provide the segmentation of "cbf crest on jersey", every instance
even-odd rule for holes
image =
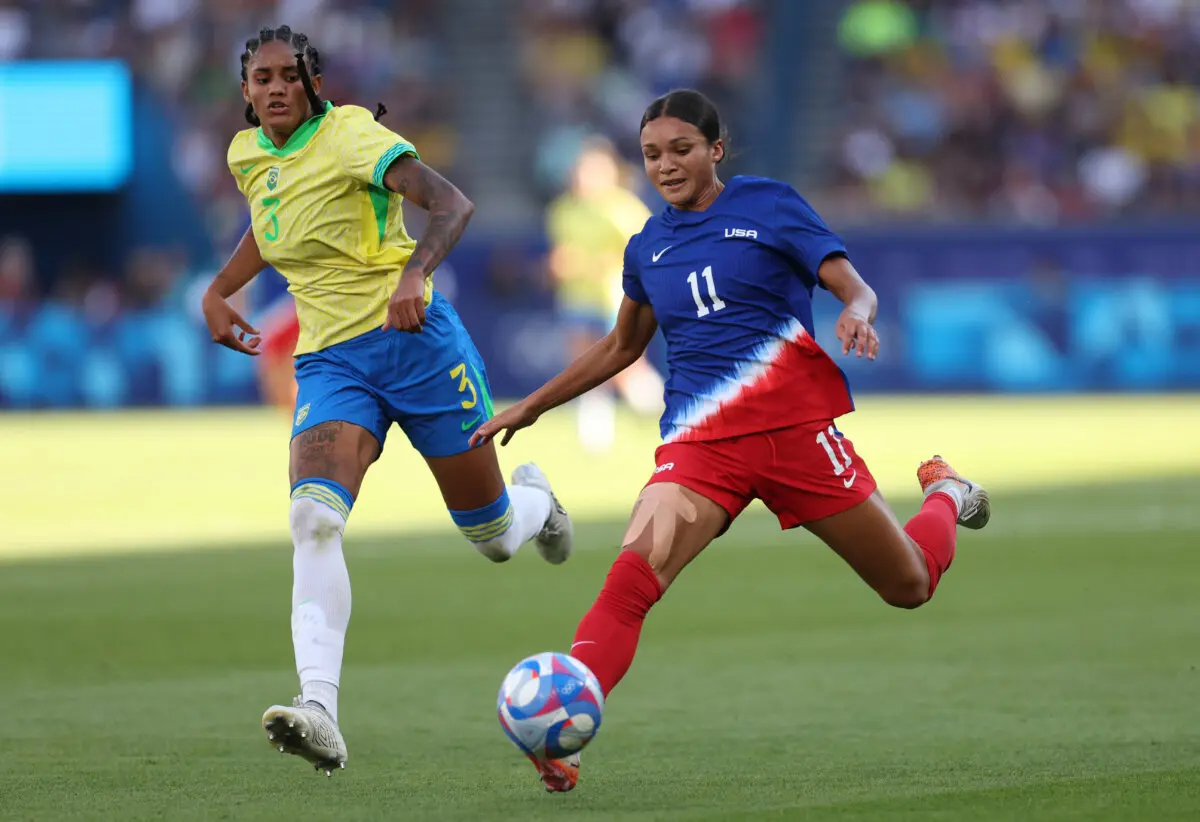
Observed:
[[[268,190],[273,191],[276,189],[279,181],[279,175],[280,171],[279,167],[271,167],[268,172],[266,183]]]

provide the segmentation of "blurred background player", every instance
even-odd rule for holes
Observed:
[[[623,164],[609,141],[594,137],[584,143],[570,171],[570,187],[551,203],[547,212],[547,235],[551,245],[548,264],[554,281],[559,316],[568,329],[568,359],[577,358],[606,335],[614,323],[620,303],[621,259],[628,238],[639,231],[651,214],[639,197],[623,184]],[[580,397],[576,404],[577,433],[581,444],[589,452],[605,452],[612,446],[616,429],[615,395],[608,385]],[[632,407],[640,413],[653,413],[662,406],[662,381],[645,357],[641,357],[626,371],[614,377],[613,385]]]
[[[282,752],[297,754],[328,774],[346,765],[347,749],[337,722],[342,657],[351,604],[350,582],[341,545],[344,528],[369,466],[380,456],[390,424],[397,422],[431,469],[455,524],[482,555],[498,563],[510,559],[523,543],[536,538],[539,553],[550,563],[563,563],[571,551],[571,523],[540,470],[530,463],[513,472],[513,488],[506,487],[493,449],[469,449],[468,437],[493,412],[484,364],[451,305],[432,288],[433,272],[464,231],[474,206],[458,189],[422,163],[413,144],[377,123],[365,108],[333,105],[319,98],[322,82],[319,54],[304,35],[285,26],[261,30],[240,55],[246,119],[257,127],[238,132],[228,150],[229,167],[250,206],[253,225],[203,297],[203,310],[214,341],[247,355],[259,355],[260,335],[227,302],[270,263],[289,280],[301,322],[296,361],[298,389],[290,450],[291,528],[293,547],[292,641],[302,691],[291,706],[273,705],[262,717],[268,740]],[[419,242],[408,238],[395,192],[428,211],[431,216]]]
[[[836,429],[834,420],[854,410],[846,377],[815,341],[811,302],[815,285],[827,289],[845,305],[834,327],[843,352],[874,360],[880,343],[874,327],[878,298],[849,262],[845,246],[791,186],[765,178],[735,175],[727,184],[716,175],[726,149],[719,113],[702,93],[681,89],[655,100],[643,113],[640,130],[646,175],[669,205],[630,240],[624,255],[624,298],[615,330],[543,387],[482,426],[471,440],[482,444],[503,430],[503,442],[546,412],[604,383],[639,358],[660,326],[668,345],[667,407],[660,423],[664,443],[655,453],[656,466],[635,505],[618,556],[595,603],[580,623],[570,652],[595,673],[607,699],[632,663],[644,618],[681,571],[730,525],[753,500],[760,499],[786,529],[804,526],[842,557],[888,604],[906,609],[927,603],[955,555],[956,525],[981,529],[991,517],[987,492],[961,477],[938,456],[921,463],[916,474],[925,499],[920,511],[902,528],[849,439]],[[576,787],[579,754],[560,760],[534,760],[547,791],[568,791]]]

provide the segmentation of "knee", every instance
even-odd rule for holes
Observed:
[[[307,546],[319,548],[341,538],[345,524],[345,519],[325,503],[306,497],[293,498],[290,513],[290,529],[296,549]]]
[[[665,591],[673,578],[664,575],[665,567],[665,558],[661,554],[656,555],[651,545],[636,540],[631,542],[627,542],[621,546],[621,554],[628,553],[640,557],[654,574]]]
[[[926,603],[930,597],[928,575],[914,572],[899,576],[876,588],[877,593],[888,604],[894,607],[905,609],[915,609]]]
[[[622,553],[628,552],[641,558],[653,573],[661,588],[664,593],[679,573],[671,565],[669,551],[663,550],[663,546],[656,546],[652,539],[646,534],[631,540],[626,538],[621,547]]]

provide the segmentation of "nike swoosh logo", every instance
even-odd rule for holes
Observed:
[[[652,262],[656,262],[669,250],[673,247],[673,245],[667,247],[656,253],[652,254]]]
[[[592,644],[596,644],[596,641],[580,641],[572,644],[569,650],[573,650],[576,646],[577,647],[581,645]]]
[[[853,485],[856,480],[857,474],[856,468],[852,475],[849,479],[843,481],[844,487],[848,489]]]
[[[481,415],[476,415],[466,422],[462,423],[461,429],[464,433],[481,420]]]
[[[247,174],[256,167],[259,163],[255,163],[245,166],[239,166],[240,173],[244,175]]]

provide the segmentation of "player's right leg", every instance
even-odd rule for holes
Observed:
[[[595,602],[579,624],[569,653],[594,672],[606,698],[627,672],[633,660],[645,617],[684,568],[724,531],[752,498],[749,487],[729,489],[710,479],[721,475],[736,483],[739,469],[719,447],[702,443],[663,445],[656,453],[657,469],[635,503],[618,555]],[[579,759],[577,754],[564,760],[533,761],[548,792],[572,791],[578,781]]]
[[[378,401],[351,365],[364,343],[361,338],[297,359],[299,394],[290,451],[291,508],[289,519],[293,545],[292,637],[301,692],[291,705],[277,704],[267,710],[261,720],[269,742],[280,751],[300,756],[328,774],[346,764],[347,749],[338,725],[338,699],[344,644],[351,612],[351,587],[342,547],[344,527],[369,465],[379,457],[387,423]]]

